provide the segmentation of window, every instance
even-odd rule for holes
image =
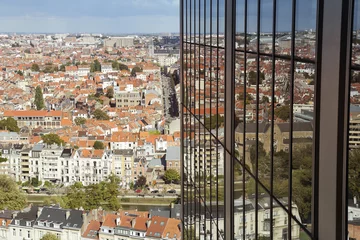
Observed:
[[[15,220],[15,225],[19,225],[20,223],[20,221],[19,220]]]
[[[16,229],[13,229],[12,235],[15,236],[16,236]]]
[[[31,232],[29,231],[27,231],[27,237],[30,238],[31,238]]]

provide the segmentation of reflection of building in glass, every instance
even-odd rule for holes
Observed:
[[[319,239],[344,240],[348,238],[346,207],[347,197],[359,196],[360,151],[351,150],[348,158],[348,136],[351,148],[356,147],[360,122],[357,112],[348,113],[350,90],[352,103],[360,104],[358,80],[359,66],[353,66],[353,84],[350,89],[351,63],[357,63],[358,56],[350,56],[351,49],[349,44],[353,39],[349,17],[358,9],[345,0],[313,1],[309,3],[302,1],[261,1],[233,0],[204,1],[181,0],[182,121],[183,133],[182,151],[183,161],[183,223],[185,239],[242,239]],[[352,54],[360,52],[356,38]],[[356,219],[352,219],[351,235],[356,229]],[[347,170],[348,159],[352,169]],[[205,154],[208,148],[210,154]],[[306,21],[308,26],[302,25]]]

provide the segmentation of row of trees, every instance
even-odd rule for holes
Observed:
[[[20,130],[17,124],[17,121],[14,119],[10,117],[9,118],[1,120],[0,121],[0,130],[7,130],[13,132],[19,132]]]
[[[300,215],[303,220],[307,220],[310,216],[311,208],[312,186],[312,145],[300,145],[295,147],[294,148],[292,154],[292,196],[293,200],[298,206]],[[289,153],[282,150],[274,153],[273,162],[273,186],[274,196],[277,198],[288,197],[289,173]],[[256,156],[258,160],[258,171],[260,182],[268,189],[270,189],[271,171],[271,156],[265,151],[263,143],[259,141],[258,151],[256,155],[256,145],[249,148],[249,153],[252,166],[252,171],[256,172]],[[250,195],[255,193],[255,189],[256,182],[253,178],[247,180],[246,190],[246,194]],[[265,193],[265,190],[259,187],[259,192]],[[242,172],[239,172],[238,175],[242,175]],[[356,184],[360,186],[360,181]],[[360,166],[359,168],[356,170],[360,170]]]
[[[66,195],[62,199],[66,207],[74,209],[78,209],[82,207],[86,210],[94,209],[100,206],[104,207],[106,209],[115,211],[120,208],[120,204],[118,199],[120,179],[112,174],[108,179],[97,184],[92,184],[88,186],[83,186],[81,182],[78,182],[68,188]]]

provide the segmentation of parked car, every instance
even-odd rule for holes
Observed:
[[[172,189],[170,190],[168,190],[167,193],[175,194],[176,192],[176,190]]]
[[[155,193],[153,194],[159,193],[159,190],[152,190],[151,193]]]
[[[136,189],[135,192],[137,193],[141,193],[142,190],[140,189]]]

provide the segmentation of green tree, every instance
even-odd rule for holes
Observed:
[[[100,109],[96,109],[93,113],[95,119],[100,120],[108,120],[110,119],[108,115],[103,111]]]
[[[111,99],[112,98],[114,97],[114,91],[113,87],[111,87],[107,89],[107,91],[106,96]]]
[[[179,172],[174,169],[168,169],[170,170],[166,170],[164,176],[164,181],[167,183],[178,183],[180,180],[180,176]]]
[[[62,64],[59,69],[59,71],[65,72],[65,67],[67,67],[63,64]]]
[[[31,70],[31,71],[35,72],[39,72],[40,70],[39,65],[34,63],[33,65],[32,63]]]
[[[0,163],[6,162],[8,159],[4,157],[2,157],[2,154],[0,150]]]
[[[36,106],[37,110],[40,110],[44,108],[45,106],[43,96],[42,90],[40,86],[37,86],[35,90],[35,98],[34,103]]]
[[[353,149],[349,151],[348,166],[348,181],[349,191],[351,195],[357,197],[359,200],[360,196],[360,149]]]
[[[5,175],[0,175],[0,209],[18,210],[22,210],[26,205],[26,198],[20,191],[18,186],[15,181],[14,181],[9,177]]]
[[[205,121],[204,123],[206,128],[211,129],[209,130],[214,129],[220,127],[224,122],[225,118],[219,114],[215,115],[213,115],[209,117],[207,116],[205,117]]]
[[[1,120],[0,123],[0,130],[7,130],[11,132],[19,132],[20,130],[20,129],[17,124],[17,121],[14,119],[10,117],[9,118]]]
[[[139,66],[135,66],[132,70],[131,73],[132,76],[136,76],[137,71],[138,72],[142,72],[142,70]]]
[[[136,182],[136,186],[140,188],[142,188],[146,185],[147,181],[146,177],[142,175],[142,176],[139,177]]]
[[[250,84],[251,85],[256,85],[257,79],[257,73],[253,71],[250,71],[248,77],[248,81]],[[259,84],[262,84],[262,81],[265,80],[265,74],[262,72],[260,72],[259,80]]]
[[[99,141],[95,141],[93,146],[95,150],[96,149],[104,149],[105,147],[103,142]]]
[[[261,100],[262,105],[263,104],[268,103],[270,102],[269,97],[264,95]]]
[[[90,72],[100,72],[101,70],[101,66],[100,62],[96,59],[90,66]]]
[[[115,70],[119,70],[119,64],[116,60],[112,62],[112,68]]]
[[[47,233],[39,240],[59,240],[55,234]]]
[[[119,63],[119,70],[129,70],[128,66],[124,64]]]
[[[57,134],[51,133],[49,134],[44,135],[43,134],[42,139],[44,143],[49,145],[56,144],[60,146],[61,145],[65,145],[64,139],[63,141]]]
[[[16,71],[15,72],[15,73],[21,76],[23,76],[23,72],[20,70]]]
[[[86,118],[80,117],[76,117],[78,118],[74,118],[76,119],[74,120],[76,125],[79,125],[77,126],[82,125],[86,123]]]
[[[246,104],[250,104],[251,101],[253,101],[253,97],[248,93],[246,93]],[[244,93],[242,92],[238,94],[237,99],[239,101],[243,101],[244,99]]]
[[[66,194],[67,204],[68,207],[72,209],[78,209],[81,207],[85,207],[86,203],[85,202],[87,198],[86,197],[85,192],[83,188],[83,186],[81,182],[76,182],[68,188],[68,190]]]
[[[283,105],[285,106],[281,106],[277,108],[276,108],[274,113],[276,117],[282,119],[283,121],[287,121],[290,117],[290,106],[288,105]]]
[[[42,183],[42,181],[38,181],[40,180],[36,177],[32,178],[31,177],[31,182],[30,183],[33,187],[37,187],[41,185]]]

